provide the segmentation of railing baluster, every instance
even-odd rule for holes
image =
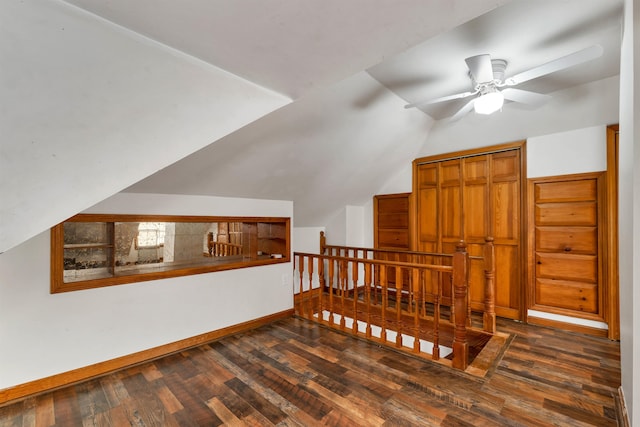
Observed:
[[[371,313],[372,309],[371,304],[371,296],[372,274],[372,264],[366,262],[365,267],[365,276],[364,283],[366,310],[367,308],[366,325],[366,330],[365,334],[367,338],[371,338]]]
[[[403,286],[402,279],[402,269],[399,267],[395,267],[396,298],[396,308],[397,316],[396,321],[397,325],[396,338],[396,347],[402,347],[402,335],[403,331],[402,324],[402,290]]]
[[[340,277],[340,286],[341,308],[341,312],[340,327],[344,332],[345,326],[345,295],[347,290],[348,276],[348,261],[341,260],[339,269]]]
[[[484,260],[485,276],[485,309],[483,317],[483,326],[485,331],[492,333],[496,332],[495,294],[495,250],[493,241],[494,241],[493,237],[486,237],[483,256]]]
[[[314,272],[313,263],[313,257],[307,257],[308,265],[307,272],[309,278],[308,301],[307,308],[308,306],[308,318],[312,319],[314,315],[314,304],[313,281],[312,283],[313,277],[313,270]]]
[[[421,294],[420,289],[420,277],[421,271],[416,268],[412,268],[412,280],[413,296],[415,307],[413,312],[414,318],[414,338],[413,349],[414,353],[420,353],[420,305],[421,303],[420,298]]]
[[[380,338],[383,343],[386,343],[386,313],[388,300],[387,277],[386,278],[387,270],[387,265],[380,265],[380,281],[382,301],[381,304],[381,334]]]
[[[454,368],[465,370],[468,364],[468,344],[466,334],[466,321],[465,316],[467,312],[466,306],[467,302],[468,268],[468,255],[464,242],[461,242],[457,245],[453,260],[454,305],[456,310],[453,346],[453,359],[452,364]]]
[[[318,280],[319,284],[317,292],[318,296],[319,305],[318,314],[318,320],[322,323],[324,319],[323,318],[325,307],[324,288],[325,284],[324,269],[324,259],[320,257],[317,257],[318,271]]]
[[[358,331],[358,323],[357,325],[358,317],[357,303],[358,301],[358,272],[359,266],[358,262],[352,262],[352,270],[353,292],[353,318],[352,333],[357,335]]]
[[[442,295],[443,291],[443,287],[442,278],[443,274],[439,272],[438,276],[436,292],[434,296],[434,302],[433,325],[433,341],[432,360],[439,360],[440,356],[439,341],[440,319],[440,312]]]
[[[304,269],[304,258],[301,254],[298,258],[299,280],[299,315],[304,318],[304,285],[303,287],[304,281],[303,277]]]
[[[329,325],[334,325],[334,295],[333,288],[334,290],[335,271],[334,260],[330,258],[328,262],[329,264],[329,290],[328,288],[329,294],[329,320],[328,318]]]

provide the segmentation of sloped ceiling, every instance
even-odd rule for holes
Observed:
[[[521,88],[548,94],[567,88],[618,75],[622,3],[618,1],[583,0],[563,1],[530,0],[511,2],[390,57],[360,73],[320,90],[307,92],[293,103],[261,119],[128,188],[128,192],[160,192],[293,199],[297,226],[322,226],[328,215],[348,204],[362,204],[383,188],[385,181],[423,152],[434,119],[442,119],[463,105],[456,101],[419,110],[402,108],[406,103],[469,90],[470,83],[464,58],[481,53],[491,53],[494,57],[508,60],[511,75],[597,43],[605,49],[603,56],[585,65],[534,80]],[[520,105],[506,105],[504,117],[511,126],[500,126],[500,117],[493,117],[490,126],[483,125],[485,141],[491,140],[490,133],[501,136],[500,128],[513,128],[508,110],[528,108]],[[304,87],[292,88],[299,71],[290,71],[292,79],[286,90],[291,94],[299,93]],[[552,110],[532,117],[556,116],[563,107],[551,102]],[[525,118],[527,134],[512,132],[522,139],[536,134]],[[268,69],[262,79],[263,85],[276,78],[270,76],[274,69]],[[312,70],[306,70],[313,78],[323,80]],[[278,76],[286,74],[287,70],[276,70]]]
[[[128,188],[126,192],[208,195],[293,200],[296,226],[322,226],[331,214],[348,204],[361,205],[371,198],[372,194],[384,184],[390,174],[409,164],[423,144],[433,122],[428,116],[418,111],[408,112],[402,108],[402,100],[381,86],[363,71],[312,96],[307,96],[270,114]],[[368,100],[372,93],[377,93],[375,103]]]
[[[183,1],[161,0],[65,0],[103,18],[260,85],[295,99],[312,89],[323,88],[363,70],[391,56],[510,1],[508,0],[403,0],[399,1],[341,0],[187,0]]]
[[[24,79],[2,79],[2,100],[19,101],[21,120],[9,115],[0,119],[10,137],[2,148],[2,220],[0,226],[0,252],[120,191],[231,196],[294,200],[295,225],[320,225],[346,204],[364,203],[425,147],[432,124],[444,113],[402,109],[406,102],[467,86],[464,57],[483,52],[507,59],[515,72],[598,40],[608,47],[597,72],[579,77],[567,72],[547,87],[538,81],[535,90],[552,91],[615,74],[618,50],[610,37],[619,27],[622,0],[404,0],[399,2],[280,0],[266,2],[259,0],[109,0],[29,0],[3,3],[0,53],[11,75]],[[26,23],[14,17],[20,6],[35,11]],[[184,64],[180,72],[165,70],[166,62]],[[59,11],[75,16],[73,23],[57,20]],[[79,164],[89,175],[67,173]],[[112,155],[118,149],[126,156]]]

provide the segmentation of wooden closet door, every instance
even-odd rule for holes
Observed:
[[[440,195],[439,184],[440,168],[437,163],[418,165],[416,173],[416,200],[417,210],[419,217],[416,222],[415,238],[415,250],[426,252],[437,253],[441,252],[440,231],[439,221],[440,215],[439,209],[440,203],[439,199]],[[437,292],[441,274],[435,273],[429,273],[424,278],[424,284],[426,293],[433,293]],[[440,262],[440,260],[429,256],[424,262],[435,263]]]
[[[490,190],[490,155],[482,155],[462,159],[463,169],[463,203],[463,232],[460,238],[466,242],[468,251],[471,256],[482,256],[485,237],[489,235],[490,202],[489,198]],[[471,259],[470,264],[469,284],[470,300],[472,309],[479,310],[484,309],[485,289],[484,264],[481,260]]]
[[[523,296],[521,225],[521,152],[519,147],[494,153],[476,154],[421,164],[417,158],[415,167],[416,215],[416,250],[432,252],[453,253],[458,242],[464,239],[470,255],[481,257],[486,237],[493,237],[496,250],[496,312],[499,316],[516,319],[522,318]],[[472,259],[470,273],[470,298],[472,310],[484,309],[485,288],[484,261]],[[450,288],[446,285],[448,278],[443,276],[443,290],[446,297],[450,295]],[[432,280],[430,289],[436,290],[437,282]]]
[[[503,317],[518,319],[521,315],[522,283],[520,223],[520,199],[521,195],[520,162],[520,150],[512,150],[503,152],[463,158],[463,205],[464,217],[462,239],[466,242],[470,255],[481,257],[486,238],[490,236],[494,238],[496,257],[496,313]],[[484,309],[485,287],[484,261],[472,259],[470,273],[470,293],[472,309],[480,310]]]
[[[521,216],[522,199],[521,150],[511,150],[492,154],[490,165],[490,220],[489,235],[494,238],[496,269],[495,277],[496,287],[496,312],[498,316],[516,319],[521,319],[524,297],[523,259],[522,255],[524,250],[522,241]]]

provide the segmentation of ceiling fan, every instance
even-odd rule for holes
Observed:
[[[524,82],[586,62],[601,56],[604,49],[599,45],[594,45],[507,78],[504,77],[507,65],[507,61],[500,59],[491,59],[489,54],[476,55],[465,59],[472,82],[472,90],[456,94],[405,105],[405,108],[420,107],[447,101],[475,96],[453,115],[449,120],[454,121],[459,119],[474,109],[477,114],[491,114],[501,109],[505,99],[511,101],[527,104],[536,107],[542,105],[552,97],[548,95],[512,88]]]

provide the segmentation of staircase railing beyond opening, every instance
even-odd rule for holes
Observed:
[[[425,358],[429,358],[465,370],[469,362],[469,350],[468,333],[479,330],[471,326],[468,294],[469,258],[464,241],[457,244],[456,253],[445,255],[451,257],[451,266],[412,261],[420,260],[419,256],[445,254],[410,253],[409,262],[385,259],[380,259],[383,252],[394,252],[363,248],[328,246],[321,232],[321,254],[294,253],[295,308],[297,315],[342,331]],[[441,275],[449,275],[452,287],[452,297],[448,305],[442,305],[443,283]],[[485,311],[484,329],[491,329],[491,315],[487,316]],[[495,313],[493,323],[495,332]]]

